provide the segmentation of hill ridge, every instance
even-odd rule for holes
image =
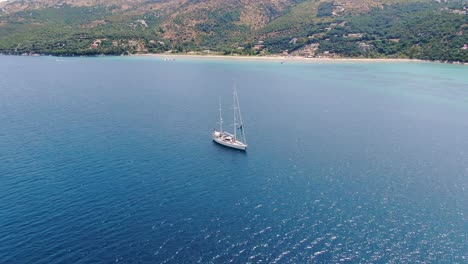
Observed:
[[[390,57],[456,61],[468,62],[466,46],[468,40],[465,31],[468,26],[467,7],[460,1],[406,0],[209,0],[205,1],[193,0],[45,0],[17,0],[0,3],[0,52],[8,54],[34,53],[60,55],[83,55],[176,52],[203,52],[208,50],[223,54],[257,55],[282,53],[310,57]]]

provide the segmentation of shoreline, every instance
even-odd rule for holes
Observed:
[[[260,56],[236,56],[213,54],[179,54],[167,53],[169,54],[161,53],[147,53],[145,54],[133,54],[128,56],[141,57],[150,57],[173,60],[178,59],[191,59],[214,60],[244,61],[280,62],[283,63],[289,62],[300,63],[325,63],[362,62],[366,63],[381,62],[400,63],[404,62],[417,63],[434,63],[458,65],[468,66],[468,62],[463,63],[463,62],[436,61],[415,59],[395,58],[309,58],[298,56],[284,56],[280,55]]]
[[[261,56],[236,56],[213,54],[170,54],[172,53],[164,54],[154,54],[150,53],[148,54],[133,54],[128,56],[143,57],[151,57],[172,60],[179,58],[182,59],[188,59],[217,60],[240,61],[246,61],[279,62],[283,63],[287,62],[302,63],[342,63],[347,62],[351,63],[353,62],[360,63],[358,62],[369,63],[380,63],[384,62],[391,63],[430,63],[447,64],[468,66],[468,62],[465,63],[461,62],[436,61],[416,59],[398,58],[347,58],[343,57],[337,58],[310,58],[299,56],[283,56],[279,55]]]
[[[270,55],[268,56],[247,56],[243,55],[235,56],[231,55],[209,54],[190,54],[182,53],[184,54],[164,53],[147,53],[124,55],[87,55],[65,56],[61,56],[38,54],[25,54],[17,55],[0,53],[0,56],[22,56],[41,57],[46,56],[71,58],[88,57],[150,57],[171,60],[182,59],[197,60],[195,59],[209,60],[247,61],[278,62],[284,63],[286,62],[303,63],[332,63],[355,62],[375,63],[379,62],[398,63],[432,63],[447,64],[468,66],[468,62],[437,61],[416,59],[400,58],[356,58],[346,57],[330,58],[331,57],[316,58],[318,57],[310,58],[299,56]]]
[[[415,59],[393,58],[309,58],[298,56],[238,56],[220,55],[216,55],[186,54],[150,54],[135,54],[129,56],[142,57],[150,57],[173,60],[178,58],[183,59],[196,59],[219,60],[244,61],[254,61],[277,62],[301,62],[305,63],[346,62],[385,62],[400,63],[400,62],[437,63],[437,61],[431,61]],[[460,65],[464,65],[461,62]]]

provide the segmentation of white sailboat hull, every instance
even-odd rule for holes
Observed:
[[[247,147],[244,129],[243,130],[243,125],[242,118],[240,110],[239,101],[237,93],[236,86],[234,86],[233,93],[233,130],[234,130],[233,134],[228,133],[223,131],[223,126],[222,128],[223,121],[222,116],[221,99],[219,106],[219,131],[213,131],[212,136],[213,141],[221,145],[235,149],[246,151]],[[238,132],[240,129],[240,134],[238,138],[238,133]],[[237,139],[241,137],[242,141],[240,141]]]
[[[225,132],[223,133],[216,131],[212,134],[213,141],[221,145],[228,147],[245,151],[247,149],[247,145],[240,141],[236,140],[235,140],[233,136]]]

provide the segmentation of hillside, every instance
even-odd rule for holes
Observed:
[[[178,52],[216,52],[224,54],[260,55],[280,53],[311,57],[395,57],[468,62],[467,38],[468,18],[468,4],[463,0],[440,2],[429,0],[205,0],[17,0],[0,3],[0,53],[13,54],[34,53],[60,55],[81,55]]]

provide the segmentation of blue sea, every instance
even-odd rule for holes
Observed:
[[[430,63],[350,62],[303,63],[179,58],[175,61],[164,61],[159,57],[120,57],[74,58],[0,56],[0,263],[468,263],[468,70],[466,66]],[[249,150],[243,153],[212,143],[211,133],[218,120],[218,97],[223,101],[225,129],[230,130],[233,82],[237,84]]]

